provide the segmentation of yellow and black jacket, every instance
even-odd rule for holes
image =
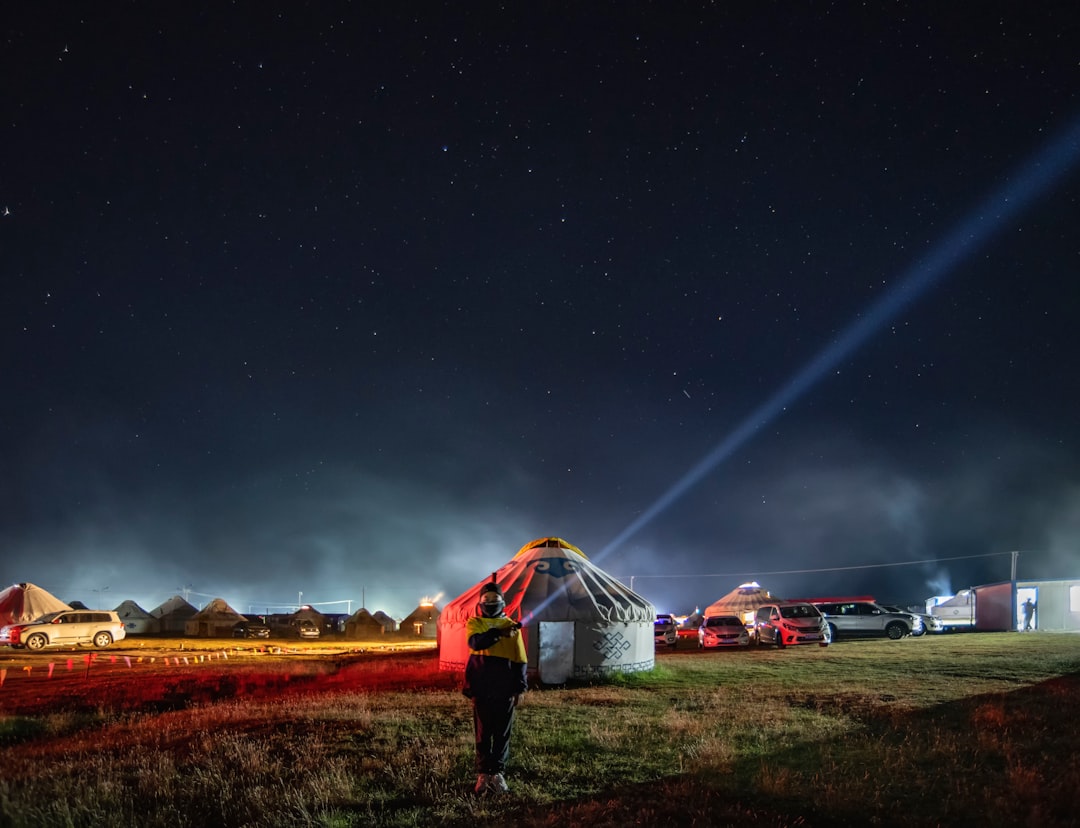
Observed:
[[[521,632],[511,635],[514,624],[508,617],[503,615],[493,618],[477,616],[468,619],[466,632],[470,653],[466,666],[463,693],[466,697],[507,698],[518,695],[527,689],[527,656]]]

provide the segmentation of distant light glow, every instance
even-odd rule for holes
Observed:
[[[1040,150],[967,218],[907,271],[898,284],[849,324],[836,340],[827,346],[775,393],[752,412],[728,435],[594,557],[598,561],[604,558],[660,515],[764,427],[775,419],[875,333],[981,247],[1010,220],[1047,193],[1070,172],[1080,156],[1080,118],[1058,137]]]

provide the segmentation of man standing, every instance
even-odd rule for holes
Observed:
[[[516,707],[527,687],[527,656],[519,625],[504,614],[505,601],[501,587],[493,580],[482,587],[476,615],[467,621],[466,632],[470,654],[466,665],[463,694],[473,700],[477,773],[476,793],[508,791],[504,774],[509,757],[509,747]]]
[[[1029,596],[1022,605],[1024,617],[1024,631],[1029,631],[1033,629],[1033,621],[1036,605]]]

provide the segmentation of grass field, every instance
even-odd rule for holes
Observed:
[[[244,679],[254,664],[237,658],[217,670],[213,694],[194,693],[185,701],[138,704],[140,683],[155,680],[134,670],[116,677],[117,694],[70,706],[61,699],[33,713],[6,713],[0,687],[0,825],[5,826],[536,826],[1039,826],[1080,825],[1080,729],[1075,712],[1080,702],[1080,635],[1003,633],[927,636],[917,639],[838,642],[832,646],[734,652],[660,651],[655,671],[598,684],[541,689],[528,693],[515,729],[508,796],[480,798],[473,795],[471,711],[431,651],[363,657],[307,655],[323,662],[314,672],[297,661],[258,662],[262,674],[288,670],[294,679],[270,685]]]

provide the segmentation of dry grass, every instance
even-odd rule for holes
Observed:
[[[471,713],[467,703],[435,668],[435,655],[359,663],[340,661],[300,693],[246,693],[244,680],[213,684],[235,692],[162,713],[121,703],[0,717],[0,826],[422,826],[833,825],[1053,826],[1078,824],[1074,792],[1080,788],[1079,727],[1065,712],[1080,702],[1080,636],[973,635],[855,643],[783,651],[663,654],[654,672],[590,686],[538,690],[528,694],[514,738],[510,796],[491,800],[473,796]]]

